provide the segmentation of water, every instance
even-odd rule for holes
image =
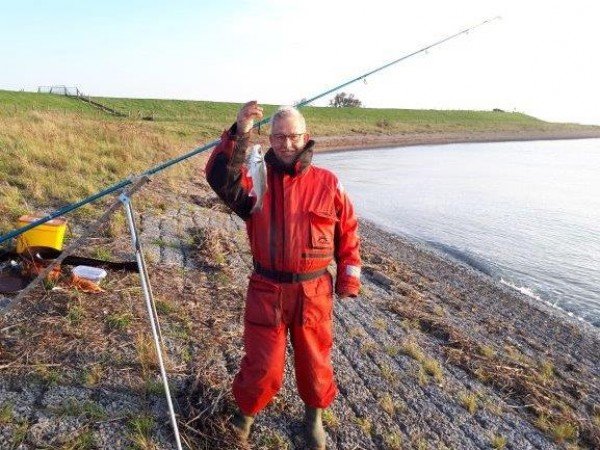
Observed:
[[[315,164],[331,169],[339,176],[350,195],[360,216],[364,217],[392,231],[421,240],[530,296],[563,309],[573,315],[600,327],[600,139],[472,144],[460,144],[367,150],[315,155]]]

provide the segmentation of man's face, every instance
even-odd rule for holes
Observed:
[[[270,143],[276,155],[284,164],[289,165],[293,162],[297,155],[302,151],[309,139],[309,136],[306,131],[300,120],[293,116],[289,116],[278,119],[274,122],[271,130]]]

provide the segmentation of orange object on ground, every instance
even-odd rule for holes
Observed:
[[[98,284],[90,280],[76,276],[76,275],[72,274],[71,278],[68,285],[70,287],[85,293],[100,293],[105,291],[97,285]]]
[[[47,247],[33,247],[27,246],[21,254],[21,259],[23,268],[22,273],[25,277],[32,278],[37,276],[51,264],[52,264],[57,256],[55,249]],[[47,281],[55,282],[61,277],[61,267],[60,264],[52,268],[46,277]]]

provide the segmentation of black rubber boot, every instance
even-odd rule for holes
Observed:
[[[304,422],[305,428],[306,438],[308,446],[311,450],[326,450],[326,434],[322,422],[322,409],[306,406]]]
[[[239,411],[232,417],[231,422],[233,431],[241,443],[247,444],[249,435],[250,435],[251,427],[254,421],[254,416],[247,416]]]

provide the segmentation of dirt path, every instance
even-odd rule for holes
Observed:
[[[600,339],[597,331],[525,298],[470,269],[362,222],[364,286],[359,299],[336,302],[334,362],[340,394],[326,415],[329,449],[478,449],[501,448],[521,449],[592,448],[600,446]],[[103,295],[81,294],[68,289],[53,291],[24,303],[15,314],[0,321],[0,448],[28,448],[174,449],[150,341],[148,327],[136,275],[111,272]],[[243,296],[252,264],[242,222],[228,213],[200,179],[184,188],[185,196],[161,189],[164,209],[144,212],[140,218],[143,242],[152,268],[151,277],[167,348],[171,385],[177,396],[181,428],[188,448],[235,448],[225,428],[233,407],[230,386],[242,355]],[[301,429],[302,405],[295,389],[293,369],[288,358],[284,389],[258,418],[251,437],[254,449],[302,449]],[[128,237],[99,239],[95,245],[122,257],[130,251]]]

